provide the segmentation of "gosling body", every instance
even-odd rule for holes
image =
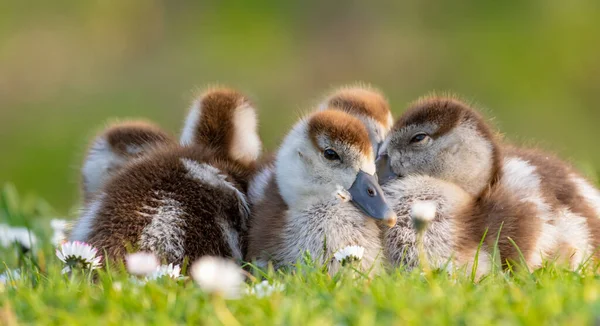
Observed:
[[[85,208],[76,227],[80,230],[72,235],[71,239],[85,241],[106,252],[111,259],[121,259],[127,252],[141,250],[155,253],[166,263],[181,264],[185,258],[193,260],[205,255],[222,256],[242,260],[246,248],[245,239],[250,209],[246,195],[249,177],[254,173],[254,159],[260,155],[260,144],[255,139],[250,141],[241,136],[257,137],[255,111],[243,95],[230,89],[212,89],[203,94],[194,104],[186,121],[182,136],[181,145],[176,144],[165,146],[144,156],[128,165],[108,182]]]
[[[364,271],[379,271],[381,264],[381,243],[378,222],[367,215],[386,221],[395,220],[395,215],[388,208],[373,175],[375,170],[372,148],[365,126],[355,117],[340,111],[327,110],[314,113],[297,123],[285,139],[277,154],[274,172],[263,200],[254,206],[250,231],[248,259],[257,261],[263,267],[270,261],[277,269],[300,261],[307,252],[316,262],[325,266],[330,273],[336,273],[341,263],[335,260],[334,253],[347,246],[358,245],[366,248],[360,264]],[[369,181],[375,192],[371,198],[350,194],[359,178]],[[364,202],[374,201],[376,210],[361,208],[357,201]]]
[[[559,253],[574,268],[592,254],[598,228],[598,215],[592,207],[597,195],[594,188],[563,162],[541,151],[517,148],[504,143],[479,114],[465,103],[453,98],[430,97],[418,101],[399,119],[383,146],[380,166],[382,171],[392,171],[392,180],[397,176],[428,175],[457,185],[475,199],[475,206],[469,210],[475,213],[469,229],[477,231],[462,236],[476,236],[482,239],[484,229],[489,229],[488,237],[496,238],[498,225],[502,225],[499,245],[503,261],[519,261],[518,254],[510,240],[517,244],[530,268],[540,267],[545,260],[553,260]],[[383,180],[390,176],[381,174]],[[586,197],[583,193],[592,194]],[[501,210],[508,208],[507,213]]]

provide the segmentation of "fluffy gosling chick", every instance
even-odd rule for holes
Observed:
[[[597,207],[600,200],[598,193],[590,184],[564,163],[546,154],[536,151],[517,149],[504,145],[480,115],[466,104],[454,98],[429,97],[419,100],[400,117],[381,149],[378,167],[381,182],[410,175],[427,175],[454,183],[476,199],[477,209],[481,211],[482,221],[472,221],[488,226],[499,221],[504,223],[500,239],[502,261],[515,259],[509,236],[517,244],[530,268],[542,266],[543,260],[552,260],[556,254],[567,252],[567,259],[572,266],[577,266],[597,249],[600,223]],[[499,209],[499,214],[489,214],[481,203],[482,198],[487,199],[489,209]],[[500,213],[503,207],[512,207],[513,212]],[[496,237],[495,233],[489,233],[489,237]]]
[[[166,145],[175,144],[174,138],[154,124],[143,121],[129,121],[125,122],[117,123],[111,125],[92,140],[87,152],[85,158],[81,171],[82,188],[84,201],[87,203],[109,178],[114,175],[127,163],[132,160],[140,157],[149,151],[159,146]]]
[[[102,188],[99,195],[85,208],[71,236],[72,240],[85,241],[106,252],[109,258],[119,259],[130,250],[152,251],[168,263],[181,264],[186,256],[192,261],[204,255],[221,256],[242,259],[245,246],[244,240],[249,214],[249,207],[245,194],[250,176],[254,169],[254,158],[258,157],[261,143],[257,143],[255,111],[245,97],[236,91],[225,89],[213,89],[208,91],[194,103],[183,130],[182,141],[186,146],[174,145],[162,147],[127,165]]]
[[[308,251],[317,262],[327,265],[330,272],[335,273],[340,265],[334,258],[334,253],[347,246],[358,245],[366,248],[361,263],[362,269],[378,268],[381,248],[380,231],[376,221],[380,220],[389,225],[395,224],[396,216],[387,205],[375,176],[375,167],[372,148],[366,128],[358,119],[342,111],[327,110],[314,113],[298,122],[284,140],[276,156],[275,171],[263,200],[254,206],[249,234],[248,260],[257,260],[259,265],[265,266],[269,260],[277,268],[295,263]]]

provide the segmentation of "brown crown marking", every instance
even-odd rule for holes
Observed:
[[[394,130],[398,130],[406,126],[416,124],[433,123],[439,127],[433,137],[441,136],[447,133],[459,124],[466,121],[472,121],[484,136],[490,136],[492,139],[492,134],[489,128],[480,114],[463,102],[455,98],[449,97],[444,97],[430,96],[418,100],[411,104],[394,125]]]
[[[318,143],[318,136],[324,136],[332,140],[347,144],[356,147],[366,156],[372,155],[372,147],[366,127],[356,118],[341,111],[327,110],[314,113],[308,120],[308,132],[315,147],[321,149]]]
[[[122,155],[130,155],[126,149],[130,146],[142,146],[158,144],[162,143],[167,144],[171,144],[175,143],[174,138],[157,126],[151,123],[143,121],[130,121],[113,125],[103,132],[108,143],[114,151]]]
[[[141,156],[158,147],[176,144],[175,140],[171,135],[152,123],[138,120],[115,123],[110,125],[97,136],[93,138],[86,152],[84,163],[92,159],[92,154],[104,146],[105,141],[109,149],[105,149],[121,158],[110,158],[107,162],[107,169],[101,178],[105,178],[114,174],[121,169],[123,165],[130,160]],[[89,188],[90,183],[89,176],[82,170],[81,181],[83,196],[86,202],[92,198],[94,194],[94,190]]]
[[[342,88],[334,92],[329,97],[327,104],[329,108],[343,110],[351,114],[356,114],[371,117],[384,126],[390,128],[389,124],[390,108],[388,102],[381,92],[373,88],[356,86]]]
[[[215,150],[218,153],[222,153],[228,156],[234,140],[234,116],[236,109],[244,105],[250,105],[250,101],[242,94],[234,90],[226,88],[215,88],[205,91],[200,97],[200,101],[201,115],[195,130],[194,143],[203,145]]]
[[[396,131],[408,126],[429,123],[435,124],[438,128],[436,132],[431,136],[435,138],[445,135],[458,125],[465,122],[472,122],[479,133],[492,144],[493,150],[493,164],[490,185],[494,184],[499,180],[501,173],[501,164],[502,157],[497,138],[492,130],[481,115],[467,104],[456,98],[452,97],[448,97],[429,96],[420,99],[413,103],[398,120],[392,129]]]

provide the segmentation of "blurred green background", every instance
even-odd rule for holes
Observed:
[[[177,133],[194,89],[214,82],[234,86],[251,95],[260,111],[260,131],[267,149],[274,149],[299,112],[309,109],[322,94],[337,85],[359,81],[371,83],[386,92],[397,116],[408,102],[433,90],[450,90],[476,102],[510,139],[550,149],[571,160],[594,180],[600,167],[600,151],[597,147],[600,129],[600,0],[550,1],[409,1],[386,3],[359,1],[348,2],[302,1],[160,1],[156,0],[20,1],[0,1],[0,182],[13,181],[21,192],[34,192],[44,197],[63,214],[78,203],[78,168],[90,137],[110,119],[133,117],[149,118]]]

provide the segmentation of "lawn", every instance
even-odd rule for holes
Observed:
[[[595,324],[600,322],[600,278],[590,271],[574,273],[548,262],[545,268],[532,273],[498,271],[477,282],[473,281],[469,273],[449,275],[444,272],[431,272],[395,270],[370,280],[347,265],[339,274],[330,276],[309,261],[301,262],[293,272],[256,271],[247,275],[245,288],[250,288],[266,278],[270,284],[282,284],[283,288],[268,295],[242,294],[238,299],[228,299],[204,292],[191,278],[173,279],[166,277],[144,283],[128,274],[122,266],[112,266],[107,270],[61,274],[64,264],[55,256],[50,220],[54,217],[51,208],[41,200],[34,198],[19,198],[11,186],[5,186],[0,197],[0,223],[15,226],[29,225],[37,240],[29,251],[15,244],[0,248],[0,271],[5,277],[0,284],[0,325],[36,324],[51,325],[140,325],[147,324],[270,325],[352,325],[459,324],[472,325],[495,324]],[[6,273],[7,269],[20,271],[15,278],[15,272]]]

